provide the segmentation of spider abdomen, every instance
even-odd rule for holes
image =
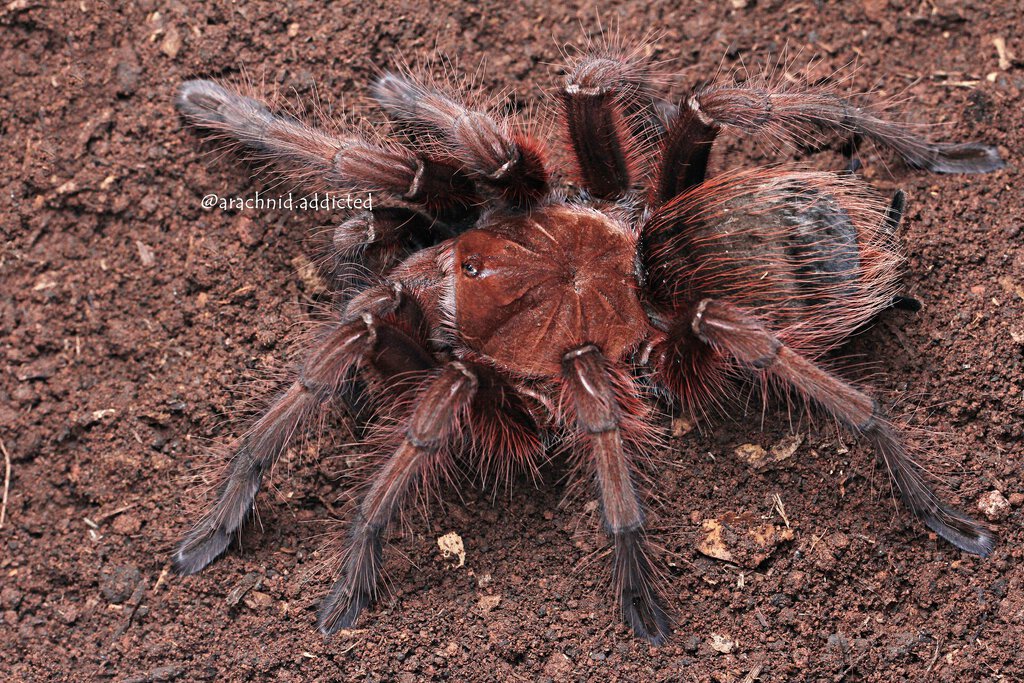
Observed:
[[[901,257],[889,232],[885,228],[884,205],[834,175],[804,172],[738,173],[709,181],[713,187],[684,195],[652,219],[652,234],[665,236],[648,258],[652,276],[671,306],[690,306],[705,298],[722,299],[741,306],[777,327],[786,342],[805,349],[833,345],[882,310],[895,293]]]

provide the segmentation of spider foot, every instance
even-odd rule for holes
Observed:
[[[259,124],[264,124],[272,118],[270,112],[262,102],[236,93],[211,80],[196,79],[183,82],[179,88],[174,101],[176,108],[183,114],[201,126],[237,130],[248,135],[259,136]]]
[[[668,615],[661,602],[660,598],[651,590],[638,590],[624,589],[620,595],[622,609],[625,621],[631,628],[637,637],[645,639],[653,645],[663,645],[670,633],[670,625]]]
[[[997,147],[980,143],[964,143],[962,144],[942,144],[934,146],[934,154],[930,158],[914,164],[932,172],[941,173],[986,173],[998,170],[1004,167],[1005,163],[1000,156]]]
[[[615,563],[613,571],[617,587],[621,610],[624,619],[638,637],[645,639],[655,645],[664,644],[670,632],[669,618],[658,594],[653,567],[647,553],[641,530],[634,530],[614,534],[615,550]]]
[[[984,524],[942,503],[937,503],[934,510],[921,511],[920,516],[925,525],[941,537],[961,550],[986,558],[990,555],[998,540],[996,534]]]
[[[353,589],[347,577],[343,577],[334,584],[330,593],[321,603],[318,619],[318,628],[326,636],[331,636],[340,630],[350,628],[354,625],[362,611],[369,605],[373,598],[370,592],[365,590]]]
[[[221,555],[228,547],[232,540],[232,534],[220,526],[214,527],[205,523],[200,523],[181,540],[172,558],[172,563],[174,571],[181,575],[191,575],[199,572]]]

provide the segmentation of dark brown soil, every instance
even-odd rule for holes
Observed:
[[[0,543],[0,678],[7,680],[585,680],[1024,680],[1021,445],[1024,434],[1024,198],[1019,160],[1024,122],[1024,13],[1016,1],[713,2],[623,3],[601,9],[601,21],[628,37],[659,31],[651,56],[670,62],[675,91],[741,63],[757,70],[786,46],[821,77],[856,61],[849,88],[910,94],[909,119],[936,124],[936,138],[997,142],[1010,166],[990,176],[936,176],[905,169],[866,149],[866,178],[884,191],[907,190],[908,291],[926,304],[919,315],[893,312],[848,346],[848,353],[870,362],[879,396],[927,432],[954,500],[971,511],[994,489],[1011,501],[997,550],[987,561],[958,552],[895,508],[870,452],[829,427],[793,426],[806,437],[792,458],[756,469],[734,453],[742,444],[774,445],[791,430],[784,409],[714,420],[673,441],[658,479],[660,560],[677,623],[671,643],[657,649],[632,639],[607,600],[603,536],[587,499],[562,502],[561,468],[551,466],[539,487],[519,480],[508,495],[447,491],[448,504],[409,518],[408,533],[394,537],[386,559],[392,593],[361,618],[359,629],[326,642],[314,629],[316,603],[327,587],[320,547],[338,507],[340,463],[311,456],[344,453],[344,420],[330,422],[337,439],[293,448],[259,505],[261,524],[245,533],[244,543],[200,576],[184,580],[168,572],[167,554],[203,495],[186,483],[211,462],[210,447],[236,434],[259,394],[251,383],[287,366],[289,344],[325,299],[305,266],[315,253],[313,235],[338,217],[318,213],[202,210],[203,194],[246,195],[267,185],[231,160],[216,161],[171,110],[174,86],[189,76],[237,77],[241,71],[311,103],[315,88],[325,100],[361,102],[376,69],[447,53],[471,72],[486,59],[478,80],[490,93],[509,86],[517,103],[532,107],[557,83],[560,46],[580,43],[597,24],[595,7],[543,2],[515,8],[419,3],[322,8],[309,0],[248,5],[145,0],[121,9],[88,0],[48,9],[33,0],[14,0],[1,9],[0,250],[0,438],[9,457],[10,485]],[[741,534],[764,523],[785,528],[774,495],[779,495],[793,540],[775,539],[763,561],[754,548],[735,547],[737,566],[699,553],[705,519],[725,520]],[[452,530],[466,541],[465,567],[442,559],[435,538]],[[830,151],[812,156],[815,164],[838,167],[843,159]],[[998,36],[1010,54],[999,64]]]

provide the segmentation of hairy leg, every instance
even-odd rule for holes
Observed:
[[[374,84],[373,96],[390,117],[419,135],[415,139],[435,139],[439,148],[459,163],[473,179],[496,190],[509,203],[516,206],[528,206],[545,196],[549,189],[548,174],[539,142],[525,135],[513,133],[484,113],[469,108],[464,104],[435,89],[402,75],[387,73]]]
[[[692,332],[707,343],[753,369],[782,381],[813,401],[870,442],[885,465],[904,503],[933,531],[960,549],[986,557],[995,545],[996,537],[988,527],[943,502],[927,482],[921,469],[909,454],[897,429],[889,423],[877,401],[785,346],[762,324],[735,306],[722,301],[705,300],[700,303],[692,320]]]
[[[356,135],[335,136],[306,125],[294,118],[273,113],[266,103],[240,94],[210,80],[191,80],[181,84],[175,99],[175,107],[194,125],[213,131],[238,146],[256,160],[271,164],[286,177],[317,190],[383,192],[422,206],[434,215],[463,211],[477,202],[473,183],[454,166],[397,146],[374,143]]]
[[[646,84],[635,67],[626,60],[601,57],[586,57],[571,66],[561,93],[564,120],[584,187],[595,197],[610,199],[620,196],[629,190],[634,179],[639,151],[628,122],[629,110],[637,108],[637,99],[647,98]]]
[[[383,279],[389,271],[413,252],[433,245],[453,235],[447,226],[413,210],[397,207],[384,207],[370,211],[359,212],[340,223],[334,230],[332,244],[331,267],[335,290],[347,298],[353,290],[362,289]]]
[[[263,415],[236,443],[227,473],[213,507],[182,540],[172,558],[176,572],[190,575],[201,570],[225,551],[252,510],[254,500],[265,474],[278,459],[295,433],[302,430],[318,406],[336,396],[358,364],[379,378],[397,377],[425,371],[434,365],[433,359],[417,338],[416,329],[422,324],[416,318],[415,303],[408,297],[401,297],[399,289],[382,288],[376,299],[372,290],[356,302],[361,310],[334,327],[307,355],[292,385],[275,400]],[[400,393],[403,383],[393,383],[392,392]]]
[[[565,388],[597,482],[606,529],[613,539],[614,551],[613,578],[624,618],[637,635],[657,644],[664,642],[670,632],[668,618],[655,586],[654,569],[647,552],[643,526],[644,517],[640,499],[635,487],[630,461],[623,443],[622,427],[624,419],[622,399],[616,390],[607,362],[596,346],[586,346],[565,354],[562,368]]]
[[[1000,169],[1005,165],[994,146],[980,143],[934,143],[914,133],[910,126],[884,118],[833,93],[812,88],[762,86],[742,84],[729,86],[717,85],[698,90],[681,107],[668,129],[662,163],[654,188],[655,201],[664,202],[704,180],[710,147],[722,128],[730,128],[746,134],[762,134],[774,140],[799,140],[822,130],[842,135],[867,139],[895,152],[909,165],[938,173],[984,173]]]
[[[402,441],[373,477],[349,530],[342,574],[320,606],[319,627],[327,635],[352,626],[361,612],[375,598],[382,555],[382,535],[388,524],[416,483],[441,464],[448,454],[446,448],[450,436],[458,431],[477,389],[477,378],[465,365],[453,361],[425,384],[414,400],[414,409],[407,423]]]

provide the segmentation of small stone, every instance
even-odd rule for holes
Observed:
[[[113,530],[118,533],[124,535],[131,535],[137,533],[141,527],[141,520],[135,516],[127,514],[122,514],[115,518],[111,525]]]
[[[482,612],[489,613],[498,607],[502,599],[500,595],[486,595],[481,597],[478,603],[478,606]]]
[[[698,550],[703,554],[710,557],[728,562],[732,562],[732,554],[726,546],[722,539],[723,527],[721,523],[715,519],[708,519],[703,522],[702,528],[704,532],[704,536],[698,546]]]
[[[805,438],[803,434],[792,434],[781,439],[771,447],[770,452],[772,458],[772,462],[777,463],[792,457],[803,443]]]
[[[249,591],[260,588],[262,584],[262,578],[257,572],[250,572],[243,576],[241,580],[235,585],[229,593],[226,600],[228,606],[235,606],[244,598]]]
[[[977,506],[984,516],[991,521],[999,521],[1004,519],[1009,515],[1010,509],[1010,503],[999,490],[992,490],[982,495],[977,502]]]
[[[463,540],[460,535],[454,531],[437,538],[437,543],[445,559],[448,559],[454,556],[458,558],[458,563],[455,567],[461,567],[465,565],[466,555]]]
[[[241,243],[247,247],[254,247],[258,245],[262,242],[264,236],[264,232],[262,228],[248,216],[244,214],[240,214],[235,221],[233,227]]]
[[[10,586],[5,586],[0,593],[0,606],[8,609],[15,610],[20,606],[24,593]]]
[[[686,435],[693,430],[694,424],[689,420],[683,417],[676,417],[671,421],[672,436],[675,438],[679,438]]]
[[[77,621],[79,614],[78,609],[74,605],[66,606],[57,611],[65,625],[72,625]]]
[[[100,587],[103,597],[112,604],[120,604],[126,601],[132,594],[136,585],[141,581],[141,573],[135,566],[116,566],[114,567],[107,567],[101,570]]]
[[[153,266],[155,262],[155,257],[153,249],[140,240],[136,240],[135,242],[139,257],[143,267],[148,268]]]
[[[792,457],[803,443],[805,438],[803,434],[792,434],[781,439],[767,450],[757,444],[748,443],[738,446],[734,451],[736,456],[758,469],[762,469],[782,462]]]
[[[269,594],[258,591],[251,591],[243,600],[244,604],[249,608],[255,610],[269,608],[273,602],[273,598]]]
[[[139,65],[138,61],[138,57],[130,45],[126,45],[118,51],[118,62],[114,69],[114,80],[118,87],[118,95],[133,95],[138,87],[138,78],[142,73],[142,69]]]
[[[160,45],[160,50],[167,56],[173,59],[178,55],[182,46],[182,41],[180,33],[174,26],[168,28]]]
[[[1018,493],[1010,494],[1008,501],[1012,507],[1020,507],[1024,502],[1024,493]]]
[[[704,534],[698,545],[698,551],[704,555],[752,569],[756,568],[771,556],[780,544],[793,540],[794,536],[792,529],[769,524],[759,524],[756,518],[740,515],[726,515],[721,519],[707,519],[703,521],[702,528]]]
[[[750,443],[742,444],[735,449],[735,455],[748,463],[756,465],[761,463],[767,455],[767,451],[759,445]]]
[[[713,650],[722,654],[728,654],[732,652],[736,649],[737,643],[726,636],[718,634],[711,634],[710,645]]]
[[[27,381],[48,379],[53,376],[57,369],[58,365],[58,361],[53,358],[45,358],[20,367],[15,371],[15,375],[18,380],[23,382]]]

